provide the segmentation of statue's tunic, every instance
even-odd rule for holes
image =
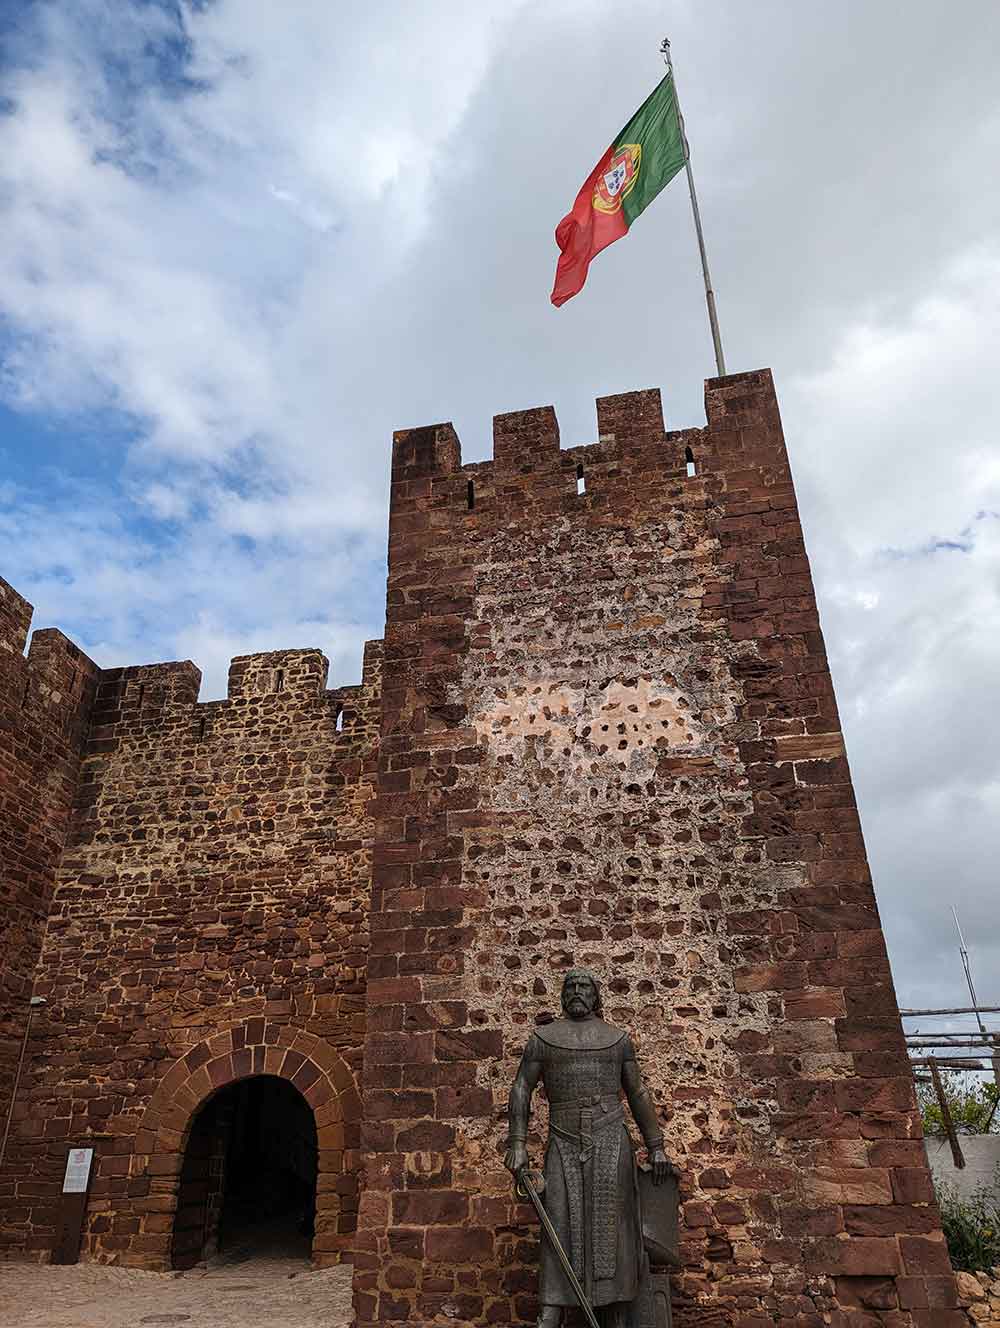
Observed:
[[[539,1063],[550,1112],[550,1128],[544,1166],[544,1205],[591,1303],[597,1307],[636,1299],[647,1266],[642,1241],[636,1165],[631,1138],[625,1125],[622,1092],[622,1067],[636,1056],[629,1035],[596,1019],[591,1026],[593,1045],[558,1045],[566,1021],[538,1028],[526,1045],[524,1059]],[[539,1295],[542,1304],[570,1306],[577,1300],[548,1242],[542,1240]]]

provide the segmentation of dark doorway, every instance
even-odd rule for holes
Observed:
[[[200,1109],[193,1121],[181,1171],[172,1246],[172,1267],[189,1268],[203,1261],[239,1262],[259,1256],[309,1258],[314,1222],[317,1166],[317,1134],[312,1110],[291,1083],[274,1076],[261,1076],[237,1082],[221,1090]]]

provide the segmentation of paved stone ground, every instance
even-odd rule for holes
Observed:
[[[235,1250],[210,1268],[181,1273],[155,1273],[84,1263],[69,1267],[0,1262],[0,1328],[154,1328],[155,1324],[167,1328],[347,1328],[351,1320],[351,1267],[347,1266],[315,1271],[304,1260],[283,1254],[255,1255]]]

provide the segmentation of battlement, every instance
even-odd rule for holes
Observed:
[[[0,577],[0,687],[0,691],[17,714],[25,720],[55,711],[65,712],[66,723],[79,724],[81,708],[86,709],[100,669],[84,652],[57,628],[38,629],[32,634],[26,654],[34,607]]]
[[[0,577],[0,650],[16,654],[22,654],[27,643],[33,612],[31,604],[21,596],[4,580]]]
[[[655,388],[600,397],[596,403],[597,441],[564,448],[554,408],[545,406],[497,415],[493,422],[493,453],[490,459],[463,464],[461,444],[453,425],[447,422],[395,432],[393,446],[389,553],[392,587],[415,558],[438,567],[448,544],[463,548],[466,562],[474,556],[475,543],[515,524],[525,529],[553,530],[556,522],[586,520],[600,525],[629,526],[637,521],[660,522],[681,511],[704,512],[715,507],[724,492],[736,515],[794,506],[790,472],[771,373],[765,369],[705,381],[706,425],[676,430],[666,430],[660,390]]]
[[[200,739],[210,739],[220,720],[231,712],[247,712],[243,724],[252,727],[256,714],[270,714],[274,706],[296,710],[313,702],[331,708],[337,731],[354,722],[361,696],[377,693],[380,681],[381,641],[365,643],[362,682],[330,689],[326,685],[330,661],[318,648],[279,650],[237,656],[230,661],[227,697],[221,700],[198,701],[202,673],[192,661],[175,661],[104,670],[100,676],[87,750],[93,755],[118,750],[123,737],[154,729],[183,738],[191,731]]]
[[[506,474],[544,473],[560,466],[561,446],[560,431],[554,407],[545,406],[495,415],[493,419],[493,460],[469,464],[481,473],[487,466]],[[596,401],[599,442],[572,449],[574,454],[599,449],[601,445],[621,439],[631,442],[662,442],[665,437],[660,389],[652,389],[600,398]],[[393,479],[411,481],[430,475],[442,476],[471,468],[462,464],[461,443],[451,422],[394,432]]]
[[[494,416],[492,459],[463,464],[460,440],[451,422],[395,431],[393,442],[394,501],[428,497],[427,482],[451,478],[457,494],[465,484],[468,509],[474,509],[480,484],[500,492],[515,478],[534,477],[544,486],[561,474],[566,492],[578,492],[576,480],[585,479],[590,468],[613,465],[615,475],[635,476],[651,469],[687,477],[708,469],[718,473],[732,467],[748,449],[745,434],[753,434],[752,458],[760,463],[769,447],[780,470],[785,460],[776,399],[770,369],[705,380],[706,425],[670,431],[665,428],[660,389],[656,388],[607,396],[596,400],[597,442],[563,449],[555,409],[549,405]]]
[[[316,696],[325,688],[329,667],[328,658],[318,649],[280,650],[236,657],[230,664],[228,680],[228,695],[231,699],[283,694],[297,698]]]

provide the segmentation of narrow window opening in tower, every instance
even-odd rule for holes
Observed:
[[[277,693],[283,691],[284,683],[284,669],[277,669],[275,676],[275,685],[274,689]]]
[[[696,475],[697,471],[694,455],[692,448],[689,445],[685,450],[686,471],[687,477],[692,477]]]
[[[198,734],[198,741],[204,739],[206,730],[206,720],[204,716],[200,718]]]
[[[138,686],[137,699],[137,705],[141,710],[144,698],[145,684],[141,681]]]
[[[582,496],[586,491],[586,480],[584,471],[584,467],[582,463],[578,463],[576,471],[577,489],[577,494]]]
[[[335,728],[337,732],[342,732],[344,724],[344,708],[342,704],[338,704],[335,723]]]
[[[467,504],[468,510],[473,510],[475,506],[475,486],[474,482],[471,478],[467,484]]]
[[[27,707],[30,696],[30,678],[25,680],[21,704],[22,710]]]

